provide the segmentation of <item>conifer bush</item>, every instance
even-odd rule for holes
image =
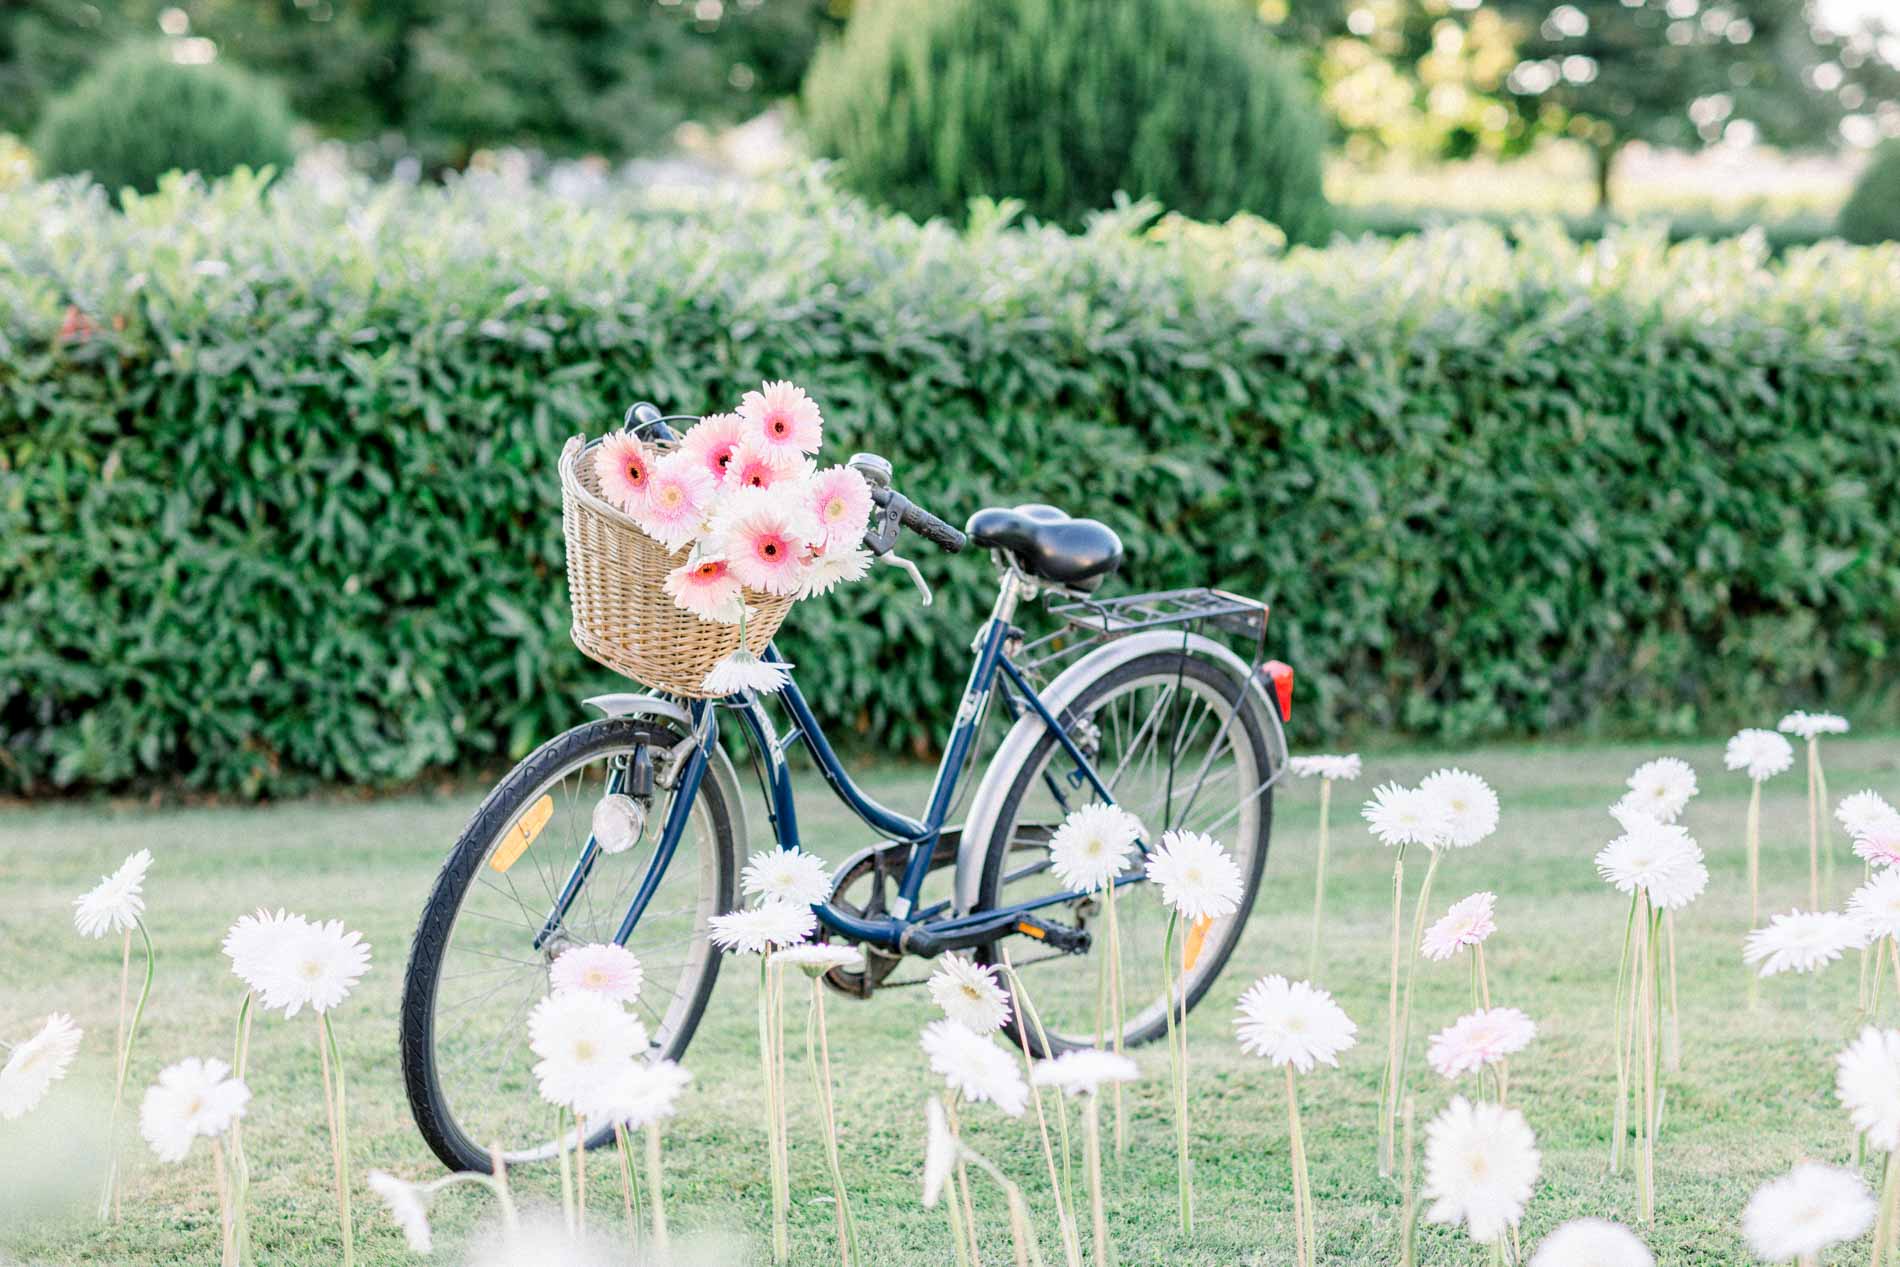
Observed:
[[[1851,242],[1866,244],[1900,240],[1900,140],[1889,140],[1877,150],[1858,179],[1852,193],[1839,214],[1838,226],[1841,236]]]
[[[223,61],[185,65],[174,59],[168,44],[137,44],[106,57],[64,95],[50,104],[33,139],[43,175],[87,173],[114,194],[125,187],[151,193],[164,173],[177,169],[217,178],[241,166],[283,168],[293,160],[292,119],[282,94],[274,85]]]
[[[971,198],[1018,199],[1033,216],[1073,227],[1123,193],[1199,219],[1220,221],[1244,211],[1274,221],[1295,241],[1318,240],[1329,222],[1321,185],[1322,124],[1295,71],[1244,6],[1212,0],[883,0],[857,6],[842,40],[821,50],[806,78],[805,123],[818,151],[840,160],[840,176],[850,188],[919,219],[942,214],[959,220]]]

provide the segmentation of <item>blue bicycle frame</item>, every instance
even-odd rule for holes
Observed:
[[[691,706],[695,743],[680,769],[671,805],[646,873],[614,937],[624,945],[641,919],[678,847],[718,737],[718,716],[722,709],[736,713],[748,737],[763,758],[770,815],[779,848],[790,850],[800,845],[795,795],[786,754],[802,741],[832,792],[871,828],[910,850],[890,916],[863,919],[827,904],[812,908],[825,927],[850,940],[926,955],[983,943],[1013,931],[1045,931],[1030,921],[1033,911],[1079,899],[1081,891],[1059,892],[996,909],[946,916],[948,901],[919,909],[917,904],[979,728],[986,700],[1002,678],[1004,707],[1015,717],[1024,706],[1052,733],[1073,767],[1065,779],[1075,791],[1087,786],[1102,801],[1113,804],[1112,793],[1078,745],[1009,656],[1006,648],[1023,637],[1011,619],[1021,592],[1021,580],[1010,572],[976,644],[976,658],[921,821],[889,809],[862,791],[846,771],[795,681],[778,692],[794,727],[780,737],[760,700],[748,694]],[[549,915],[536,947],[557,929],[590,873],[600,851],[591,835]],[[1045,776],[1059,804],[1068,808],[1061,777]],[[1139,871],[1119,879],[1118,886],[1143,882]],[[784,664],[775,648],[767,647],[763,659]],[[619,791],[620,772],[615,770],[607,791]]]

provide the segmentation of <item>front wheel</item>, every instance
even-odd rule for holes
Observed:
[[[628,716],[596,720],[561,734],[531,753],[490,792],[445,860],[418,925],[406,973],[401,1015],[402,1065],[412,1114],[431,1150],[451,1169],[487,1171],[491,1146],[510,1164],[554,1157],[554,1112],[538,1095],[527,1033],[528,1012],[549,992],[548,969],[558,954],[571,946],[613,940],[647,871],[673,799],[667,787],[655,786],[646,831],[630,849],[598,857],[552,935],[543,929],[590,836],[593,807],[644,749],[656,772],[667,769],[666,753],[688,738],[682,727],[662,716]],[[707,775],[692,805],[686,829],[640,921],[623,943],[641,960],[645,979],[635,1011],[646,1026],[655,1056],[680,1058],[707,1005],[720,961],[707,936],[710,916],[733,908],[737,878],[737,851],[732,814],[716,778]]]
[[[1248,919],[1266,862],[1272,806],[1270,743],[1243,680],[1206,659],[1183,652],[1157,651],[1114,667],[1083,687],[1061,720],[1117,803],[1141,819],[1151,849],[1168,829],[1207,832],[1235,857],[1244,888],[1238,910],[1200,930],[1174,929],[1173,958],[1177,974],[1184,938],[1189,953],[1185,1006],[1194,1007],[1226,964]],[[1075,763],[1046,728],[1005,794],[980,877],[978,909],[994,909],[1065,891],[1049,867],[1049,838],[1067,815],[1099,797]],[[1091,930],[1090,953],[1077,955],[1042,949],[1025,939],[1012,943],[1011,954],[1047,1041],[1032,1029],[1026,1039],[1038,1056],[1111,1043],[1114,1027],[1104,1010],[1101,965],[1108,951],[1105,894],[1092,894],[1040,911]],[[1119,887],[1115,896],[1124,1007],[1120,1033],[1125,1046],[1151,1041],[1165,1033],[1167,988],[1163,972],[1170,914],[1155,886],[1144,881]],[[1001,963],[1000,944],[981,949],[983,962]]]

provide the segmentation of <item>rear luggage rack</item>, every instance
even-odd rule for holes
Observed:
[[[1090,633],[1111,635],[1192,622],[1206,622],[1239,636],[1258,637],[1264,632],[1268,615],[1267,603],[1209,587],[1128,595],[1104,601],[1083,598],[1048,605],[1047,610],[1070,625]]]
[[[1046,603],[1046,612],[1063,622],[1060,628],[1024,646],[1017,658],[1018,666],[1034,674],[1048,671],[1092,645],[1136,632],[1181,626],[1184,638],[1189,632],[1218,631],[1248,640],[1256,668],[1264,651],[1269,606],[1262,601],[1211,588],[1193,588],[1128,595],[1105,600],[1074,598]]]

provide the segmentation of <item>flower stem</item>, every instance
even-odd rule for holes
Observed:
[[[576,1111],[576,1145],[575,1152],[576,1174],[576,1222],[577,1234],[584,1237],[586,1230],[586,1202],[587,1188],[586,1161],[588,1138],[588,1130],[585,1116]]]
[[[233,1215],[237,1262],[241,1264],[249,1257],[250,1244],[248,1214],[249,1167],[243,1144],[242,1118],[234,1118],[230,1127],[230,1152],[233,1193]],[[252,1023],[255,1015],[254,994],[247,992],[241,1005],[235,1033],[232,1066],[234,1076],[241,1081],[247,1076],[249,1043]]]
[[[1055,1096],[1063,1146],[1062,1171],[1058,1172],[1051,1143],[1041,1088],[1034,1088],[1034,1098],[1040,1139],[1051,1181],[1066,1260],[1070,1267],[1081,1267],[1079,1240],[1072,1215],[1073,1178],[1070,1172],[1070,1149],[1065,1105],[1062,1093],[1058,1090]],[[1026,1076],[1034,1073],[1026,1027],[1033,1023],[1042,1050],[1049,1050],[1046,1035],[1030,1001],[1026,987],[1016,970],[1005,945],[1002,950],[1004,972],[1012,993],[1019,1048],[1022,1052]]]
[[[1393,1119],[1397,1102],[1394,1095],[1399,1040],[1398,1021],[1398,972],[1401,940],[1404,860],[1405,847],[1402,843],[1397,849],[1393,877],[1393,899],[1390,944],[1387,1029],[1388,1039],[1385,1063],[1381,1078],[1378,1163],[1381,1178],[1391,1178],[1393,1171],[1394,1134]]]
[[[1097,1094],[1091,1093],[1086,1096],[1087,1103],[1084,1112],[1086,1167],[1091,1200],[1092,1234],[1096,1267],[1110,1267],[1113,1255],[1108,1243],[1103,1194],[1100,1136],[1100,1114]],[[1184,1204],[1184,1222],[1187,1217]]]
[[[1176,1121],[1178,1194],[1181,1229],[1184,1235],[1192,1233],[1192,1218],[1188,1157],[1187,1126],[1183,1107],[1185,1098],[1182,1089],[1185,1083],[1185,1007],[1183,1006],[1177,1025],[1174,983],[1174,943],[1180,920],[1178,912],[1171,909],[1164,939],[1164,963],[1165,1015],[1171,1068],[1171,1099]]]
[[[973,1235],[966,1237],[961,1210],[960,1195],[953,1178],[948,1192],[941,1194],[946,1209],[958,1267],[971,1267],[971,1250],[968,1242],[973,1239]],[[954,1098],[946,1093],[941,1100],[946,1110],[946,1117],[952,1124],[955,1119],[949,1114]],[[955,1127],[953,1123],[951,1129],[955,1142],[956,1151],[960,1159],[962,1151],[961,1137],[956,1137]]]
[[[571,1169],[567,1151],[567,1109],[563,1106],[557,1106],[555,1139],[561,1185],[564,1222],[570,1237],[576,1232],[576,1220]]]
[[[494,1189],[502,1209],[504,1228],[511,1239],[519,1233],[518,1217],[512,1194],[505,1161],[499,1144],[492,1144],[489,1149]]]
[[[954,1174],[956,1192],[954,1197],[961,1200],[963,1208],[963,1218],[967,1231],[971,1261],[976,1267],[980,1267],[981,1261],[977,1241],[972,1189],[964,1157],[966,1153],[961,1141],[960,1121],[956,1110],[957,1098],[953,1096],[945,1101],[946,1114],[951,1131],[958,1141],[958,1159]]]
[[[1434,879],[1441,857],[1441,851],[1433,849],[1430,856],[1415,906],[1412,934],[1406,965],[1405,985],[1397,1031],[1396,1063],[1390,1111],[1394,1117],[1405,1096],[1408,1077],[1410,1020],[1417,962]],[[1395,1123],[1388,1123],[1387,1130],[1391,1130]]]
[[[1628,1006],[1628,991],[1630,987],[1635,920],[1639,897],[1633,893],[1621,952],[1613,1008],[1613,1037],[1617,1079],[1616,1100],[1613,1109],[1610,1160],[1610,1174],[1619,1172],[1622,1150],[1627,1132],[1627,1105],[1629,1097],[1629,1063],[1627,1055],[1626,1027],[1633,1010]]]
[[[118,1048],[114,1101],[109,1120],[106,1192],[101,1205],[100,1215],[116,1220],[120,1214],[121,1175],[119,1165],[117,1118],[123,1103],[124,1088],[129,1076],[130,1065],[144,1009],[151,993],[155,970],[155,950],[142,919],[134,918],[134,924],[141,936],[145,958],[144,977],[129,1024],[124,1026],[123,1039]],[[130,929],[126,933],[122,958],[121,1011],[122,1017],[127,972],[129,968]]]
[[[769,971],[769,949],[760,959],[760,986],[758,1018],[762,1066],[766,1085],[765,1107],[773,1224],[773,1262],[783,1264],[789,1255],[789,1236],[787,1224],[788,1195],[781,1183],[778,1134],[780,1119],[777,1105],[776,1062],[773,1049],[772,994]]]
[[[834,1211],[841,1264],[848,1267],[858,1260],[855,1226],[840,1163],[837,1141],[837,1131],[823,1003],[823,985],[821,979],[814,976],[811,980],[812,999],[808,1012],[806,1034],[806,1053],[825,1123],[825,1149],[834,1191]]]
[[[1416,1187],[1414,1135],[1417,1102],[1409,1095],[1404,1102],[1401,1113],[1403,1129],[1403,1208],[1401,1228],[1401,1267],[1414,1267],[1416,1254],[1417,1205]]]
[[[236,1242],[232,1211],[231,1191],[221,1141],[214,1136],[211,1142],[220,1218],[221,1244],[220,1262],[222,1267],[233,1267],[236,1261]]]
[[[1292,1196],[1294,1207],[1296,1262],[1299,1267],[1311,1267],[1317,1257],[1306,1159],[1304,1149],[1294,1072],[1290,1063],[1284,1066],[1289,1118],[1289,1151],[1292,1174]]]
[[[347,1123],[347,1105],[344,1072],[328,1013],[317,1013],[319,1047],[332,1139],[333,1156],[343,1253],[343,1267],[351,1267],[354,1262],[353,1230],[349,1186]]]
[[[1818,804],[1817,800],[1819,763],[1818,750],[1818,736],[1809,736],[1807,743],[1807,766],[1808,820],[1810,839],[1810,910],[1821,911],[1821,895],[1819,861],[1820,850],[1819,846],[1820,834]]]
[[[1674,911],[1669,909],[1662,916],[1665,934],[1668,978],[1667,1000],[1668,1010],[1663,1030],[1664,1068],[1669,1073],[1679,1073],[1681,1068],[1681,1036],[1677,958],[1677,944]]]
[[[1316,868],[1314,910],[1310,942],[1308,980],[1316,980],[1318,976],[1323,917],[1329,833],[1329,812],[1333,779],[1322,778],[1320,793],[1318,847]]]
[[[1110,1019],[1112,1049],[1118,1056],[1124,1053],[1123,1019],[1124,1015],[1121,974],[1119,933],[1117,911],[1116,884],[1112,878],[1106,887],[1106,898]],[[1126,1153],[1126,1113],[1121,1083],[1117,1081],[1113,1087],[1115,1119],[1115,1147],[1118,1166],[1122,1164]]]
[[[1877,1220],[1873,1236],[1869,1267],[1882,1267],[1887,1244],[1893,1233],[1895,1190],[1900,1180],[1900,1166],[1895,1165],[1893,1154],[1889,1152],[1884,1155],[1881,1186],[1879,1191]]]
[[[638,1257],[640,1239],[638,1213],[638,1182],[624,1123],[616,1121],[613,1127],[616,1151],[620,1165],[625,1220],[630,1247]]]
[[[1654,1166],[1657,1095],[1657,1051],[1656,1016],[1658,1010],[1657,987],[1660,975],[1657,965],[1657,921],[1652,914],[1645,893],[1643,918],[1646,946],[1644,967],[1641,978],[1641,1037],[1643,1068],[1643,1103],[1639,1181],[1639,1211],[1641,1220],[1651,1224],[1655,1216]]]
[[[656,1118],[645,1126],[645,1149],[654,1247],[659,1254],[665,1255],[671,1246],[665,1209],[660,1129]]]

